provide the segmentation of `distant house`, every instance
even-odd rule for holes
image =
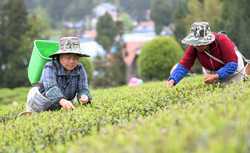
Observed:
[[[93,40],[87,40],[81,39],[80,45],[81,49],[82,50],[89,55],[91,56],[89,57],[95,58],[97,56],[103,56],[105,55],[105,51],[102,46],[95,41]]]
[[[65,28],[72,29],[79,29],[83,28],[84,24],[84,22],[85,21],[81,20],[77,22],[71,22],[67,21],[66,23],[66,20],[63,24]]]
[[[88,30],[84,31],[82,38],[83,37],[86,39],[95,40],[95,39],[97,35],[97,34],[96,30]]]
[[[139,56],[141,49],[145,43],[151,40],[156,37],[156,35],[154,31],[154,24],[150,23],[145,23],[140,24],[134,29],[132,33],[128,33],[123,35],[124,44],[123,53],[123,59],[127,66],[127,80],[128,80],[133,77],[136,77],[137,75],[137,64],[136,66],[137,57]]]
[[[172,29],[174,28],[170,26],[165,27],[167,26],[164,26],[160,34],[160,35],[171,36],[169,35],[174,35],[174,33]]]
[[[133,32],[138,33],[155,33],[155,25],[153,21],[149,20],[150,21],[145,21],[139,22],[137,26],[133,29]]]
[[[124,61],[128,66],[132,64],[134,61],[136,56],[140,54],[140,51],[144,44],[148,41],[152,40],[155,36],[155,34],[151,34],[137,33],[128,33],[123,36],[124,42],[125,43],[123,57],[124,57]]]
[[[141,49],[145,43],[146,42],[152,40],[156,35],[154,31],[154,24],[152,21],[149,21],[145,22],[141,22],[134,28],[132,33],[128,33],[123,35],[123,40],[125,44],[124,57],[124,61],[127,65],[131,65],[132,64],[134,60],[136,55],[139,55]]]
[[[92,57],[95,58],[97,56],[103,56],[105,55],[105,51],[101,45],[97,42],[95,40],[97,34],[95,30],[86,30],[88,31],[83,31],[85,32],[81,35],[80,40],[81,44],[80,45],[81,49],[87,53]]]
[[[124,44],[123,53],[123,59],[127,66],[127,80],[128,80],[133,77],[136,77],[137,75],[137,67],[136,62],[141,50],[145,43],[155,38],[156,36],[155,30],[155,26],[154,22],[149,20],[150,21],[147,21],[139,22],[135,28],[133,29],[132,33],[128,33],[123,35]],[[173,33],[170,27],[164,27],[163,31],[162,31],[161,35],[165,35],[170,36],[168,35],[173,35]]]

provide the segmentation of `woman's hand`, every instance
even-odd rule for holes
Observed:
[[[175,83],[175,81],[173,80],[166,80],[165,83],[167,87],[173,87]]]
[[[80,97],[79,101],[81,104],[85,104],[89,102],[89,100],[88,96],[84,95]]]
[[[69,101],[65,99],[61,99],[59,102],[59,103],[62,107],[63,109],[68,110],[75,109],[74,105]]]
[[[206,84],[211,84],[217,82],[219,78],[219,75],[217,74],[207,74],[206,76],[205,74],[204,81]]]

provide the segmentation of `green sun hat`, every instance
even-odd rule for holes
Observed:
[[[200,46],[207,45],[211,43],[215,40],[215,35],[212,33],[208,22],[194,22],[191,27],[190,33],[182,40],[182,43],[187,45],[196,46]]]
[[[70,53],[71,54],[76,54],[80,56],[81,57],[90,57],[90,56],[80,49],[80,39],[77,37],[62,37],[61,39],[60,37],[59,46],[59,50],[56,52],[50,55],[49,57],[55,57],[57,55]]]

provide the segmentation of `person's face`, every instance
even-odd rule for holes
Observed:
[[[195,48],[199,51],[205,51],[206,48],[207,50],[208,46],[209,45],[203,45],[201,46],[195,46]]]
[[[75,54],[62,54],[60,55],[59,56],[59,61],[67,71],[70,71],[74,69],[79,63],[79,56]]]

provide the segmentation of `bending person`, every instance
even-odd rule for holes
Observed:
[[[75,108],[72,102],[72,100],[76,97],[81,104],[85,104],[90,102],[91,98],[90,93],[88,87],[87,75],[83,65],[79,63],[79,57],[89,57],[80,51],[80,42],[78,37],[62,37],[59,44],[60,50],[50,56],[53,60],[47,63],[46,64],[43,70],[40,82],[38,87],[31,88],[28,94],[27,99],[26,108],[26,112],[20,114],[30,114],[33,112],[40,112],[50,110],[55,110],[63,108],[67,110]]]
[[[166,82],[167,86],[171,87],[177,84],[189,71],[193,65],[196,59],[198,59],[200,63],[203,67],[205,74],[204,81],[206,84],[210,84],[218,82],[226,83],[243,80],[244,76],[243,74],[244,66],[243,60],[241,54],[238,52],[236,47],[232,41],[224,34],[217,33],[215,32],[211,32],[209,24],[206,22],[196,22],[192,24],[192,25],[190,34],[183,39],[181,43],[188,45],[185,51],[184,55],[176,67],[170,75],[170,76]]]

